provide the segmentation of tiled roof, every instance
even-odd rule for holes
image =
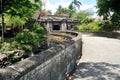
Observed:
[[[41,16],[50,16],[52,14],[48,12],[38,11],[36,11],[33,17],[34,19],[38,19],[40,15]]]

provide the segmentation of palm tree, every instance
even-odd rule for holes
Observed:
[[[68,7],[68,11],[69,17],[71,17],[73,13],[77,12],[76,11],[75,7],[72,5],[72,2]]]
[[[73,5],[79,9],[80,9],[80,5],[82,5],[80,1],[76,0],[74,0],[73,2],[72,0],[72,5]]]
[[[65,13],[65,8],[64,8],[60,5],[59,4],[57,11],[56,10],[55,15],[59,16],[61,13]]]

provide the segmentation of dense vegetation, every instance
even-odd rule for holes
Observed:
[[[100,31],[101,29],[99,25],[98,27],[98,22],[91,22],[93,23],[86,24],[84,23],[77,27],[78,30],[83,31]]]
[[[4,13],[3,18],[5,18],[5,22],[7,25],[8,26],[15,26],[13,27],[23,26],[26,22],[27,21],[32,17],[36,10],[41,10],[42,5],[41,1],[37,0],[31,0],[33,1],[29,0],[19,0],[21,1],[15,0],[2,0],[2,7],[3,5],[2,11],[3,15]],[[0,3],[1,5],[1,0]],[[16,4],[18,5],[15,5]]]
[[[36,10],[42,10],[42,2],[38,0],[19,0],[21,1],[17,0],[2,0],[2,10],[0,10],[0,14],[2,11],[3,17],[3,19],[6,24],[7,29],[9,26],[10,30],[9,29],[10,33],[10,34],[7,32],[8,33],[7,36],[13,34],[14,36],[10,38],[8,37],[6,37],[4,42],[1,44],[0,45],[0,53],[5,53],[6,51],[19,50],[23,50],[27,53],[32,53],[34,49],[33,49],[35,46],[40,47],[40,43],[43,38],[44,40],[45,33],[45,31],[42,25],[41,27],[39,24],[33,23],[35,24],[26,25],[24,24],[28,23],[28,21],[32,19],[33,15],[34,15]],[[0,2],[0,7],[1,5],[1,0]],[[1,36],[0,38],[0,43],[1,41]],[[16,4],[18,5],[15,5]]]
[[[24,29],[15,36],[16,37],[10,38],[1,44],[0,45],[0,53],[5,55],[8,56],[4,58],[1,60],[0,58],[0,67],[7,67],[5,66],[10,65],[18,61],[20,61],[26,58],[35,54],[39,51],[39,52],[43,49],[42,47],[43,45],[41,44],[42,42],[45,38],[45,31],[43,27],[38,24],[33,24],[32,27],[31,27]]]
[[[0,51],[4,51],[5,50],[4,48],[5,45],[6,50],[12,50],[12,48],[21,49],[23,49],[30,52],[32,49],[31,44],[32,46],[36,45],[41,46],[37,43],[39,43],[45,34],[43,27],[42,27],[37,24],[32,25],[32,27],[28,26],[26,27],[28,28],[23,29],[24,25],[28,22],[28,20],[32,18],[33,15],[36,10],[42,10],[42,2],[38,0],[20,0],[22,1],[14,0],[1,0],[3,1],[2,5],[4,6],[2,11],[4,15],[5,22],[7,27],[14,28],[18,27],[16,28],[22,27],[22,28],[18,33],[14,33],[16,37],[12,38],[12,41],[4,42],[4,43],[0,45],[4,47],[2,47],[1,47]],[[73,0],[67,8],[64,8],[60,5],[54,15],[58,15],[58,16],[62,14],[62,13],[67,14],[70,18],[74,18],[79,20],[80,22],[80,26],[77,27],[78,30],[87,31],[109,31],[118,30],[120,27],[120,9],[119,11],[120,6],[114,4],[119,4],[119,1],[117,0],[97,0],[97,4],[96,6],[98,9],[98,15],[103,16],[103,21],[100,21],[94,22],[94,18],[93,20],[92,17],[91,17],[93,13],[92,12],[84,11],[79,11],[80,7],[83,4],[77,0]],[[26,45],[27,47],[29,49],[26,49]],[[19,5],[14,5],[14,4],[18,4]],[[21,45],[25,44],[22,47]],[[10,45],[13,45],[11,48]],[[1,38],[0,36],[0,40],[1,42]],[[28,5],[25,4],[27,3]],[[17,45],[15,44],[18,43]],[[21,47],[19,47],[20,45]]]
[[[118,0],[97,0],[97,3],[96,7],[98,10],[97,12],[99,16],[103,16],[103,21],[99,21],[99,22],[101,25],[97,24],[98,22],[94,22],[93,21],[94,20],[90,17],[92,14],[92,12],[82,11],[77,10],[77,8],[79,9],[82,4],[77,0],[75,0],[66,8],[64,8],[60,5],[57,10],[55,14],[56,15],[61,15],[61,13],[64,13],[68,15],[69,17],[78,19],[79,20],[81,24],[80,28],[78,28],[79,30],[83,29],[81,30],[85,29],[84,32],[87,28],[87,30],[91,30],[92,27],[89,27],[89,25],[94,27],[93,28],[92,30],[96,29],[95,31],[115,31],[120,29],[120,5],[119,7],[120,1]],[[99,27],[99,29],[97,28],[94,28],[95,24],[98,28]],[[94,23],[90,23],[92,22],[93,22]],[[88,24],[89,23],[91,24]],[[83,27],[84,26],[86,27]]]
[[[70,17],[72,17],[73,13],[76,13],[78,8],[79,10],[81,5],[82,5],[81,2],[80,2],[77,0],[73,0],[67,8],[63,8],[60,4],[57,10],[54,15],[60,16],[62,12],[63,13],[66,14]]]
[[[89,14],[86,14],[86,12],[82,13],[84,12],[81,13],[80,11],[78,14],[74,13],[74,18],[80,19],[81,25],[77,27],[78,30],[87,31],[115,31],[120,29],[120,5],[119,7],[120,1],[118,0],[97,0],[97,4],[96,7],[98,10],[97,12],[99,16],[103,17],[103,20],[101,21],[93,22],[90,17],[84,17]]]
[[[105,20],[110,20],[108,21],[112,23],[112,28],[110,29],[115,30],[119,30],[120,28],[120,1],[118,0],[97,0],[97,6],[96,6],[98,9],[97,13],[98,11],[98,15],[103,16],[104,21]],[[106,24],[107,24],[107,23],[106,22]]]
[[[33,55],[36,49],[42,47],[42,45],[41,43],[45,38],[46,33],[43,27],[36,23],[35,22],[31,24],[30,25],[29,20],[32,20],[32,18],[35,13],[35,11],[40,10],[38,11],[43,11],[42,8],[42,2],[41,0],[1,0],[0,2],[0,6],[1,6],[1,1],[2,1],[2,10],[0,7],[0,14],[1,14],[2,13],[3,18],[2,20],[0,15],[0,22],[3,20],[6,24],[6,27],[11,29],[11,34],[7,33],[10,35],[14,35],[13,36],[9,38],[7,34],[7,36],[4,41],[3,43],[2,41],[4,37],[0,37],[0,46],[0,53],[2,53],[8,55],[9,52],[14,50],[15,51],[23,51],[24,55],[29,56]],[[91,17],[93,14],[93,12],[85,11],[81,11],[79,10],[82,3],[77,0],[73,0],[69,5],[67,8],[63,8],[62,5],[60,5],[54,15],[61,16],[63,12],[63,14],[67,14],[70,18],[74,18],[79,20],[80,24],[77,28],[77,30],[84,31],[112,31],[119,30],[120,28],[120,1],[118,0],[97,0],[97,4],[96,7],[98,10],[97,12],[99,16],[103,16],[103,20],[95,22],[93,18]],[[13,61],[19,58],[20,58],[19,54],[17,55],[13,55],[11,59],[9,59]],[[49,9],[48,12],[50,12]],[[19,30],[14,30],[17,29]]]
[[[38,48],[41,46],[40,43],[43,38],[44,40],[45,35],[45,31],[43,27],[38,25],[39,24],[35,24],[31,27],[33,28],[25,29],[24,29],[20,32],[13,38],[8,40],[0,45],[0,51],[1,53],[5,53],[6,51],[19,50],[24,50],[26,54],[27,52],[28,54],[29,55],[34,54],[31,52],[34,52],[34,49],[35,47]]]

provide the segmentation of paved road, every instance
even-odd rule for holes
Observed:
[[[98,37],[86,35],[83,35],[83,54],[82,59],[78,62],[80,63],[77,68],[74,74],[73,75],[73,80],[120,80],[120,40],[110,38],[102,37]]]

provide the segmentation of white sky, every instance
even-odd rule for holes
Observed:
[[[46,1],[46,10],[51,10],[53,14],[55,12],[56,12],[57,9],[60,4],[62,7],[68,7],[69,5],[73,0],[43,0]],[[82,6],[80,6],[80,10],[87,10],[85,9],[89,10],[89,9],[95,12],[96,12],[96,7],[95,9],[96,1],[97,0],[79,0],[82,4]],[[92,15],[95,17],[96,17],[96,14]]]

